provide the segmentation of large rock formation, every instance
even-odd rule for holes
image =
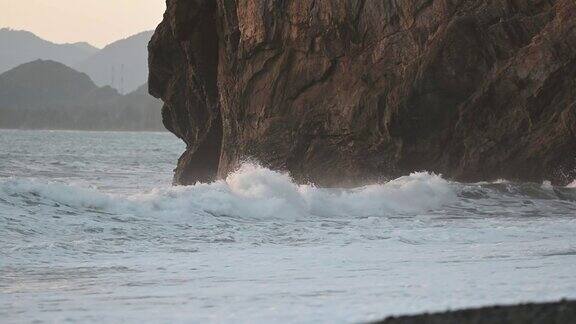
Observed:
[[[175,177],[175,183],[187,184],[223,176],[245,159],[255,159],[272,168],[290,171],[297,180],[314,182],[324,185],[346,185],[404,174],[414,170],[434,171],[459,180],[470,181],[504,178],[531,181],[551,180],[558,185],[570,182],[576,177],[576,5],[574,0],[234,0],[168,0],[165,17],[149,44],[150,92],[164,101],[163,117],[165,126],[187,143],[187,149],[179,161]]]

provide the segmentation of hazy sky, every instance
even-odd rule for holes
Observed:
[[[165,7],[165,0],[0,0],[0,27],[10,27],[14,29],[21,29],[30,31],[47,40],[59,43],[86,41],[96,46],[101,47],[111,42],[142,31],[154,29],[161,20]]]

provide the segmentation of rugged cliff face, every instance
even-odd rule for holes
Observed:
[[[150,93],[164,100],[163,119],[167,128],[186,142],[188,147],[176,168],[175,183],[187,184],[223,176],[245,159],[255,159],[274,169],[289,170],[296,179],[326,185],[346,185],[400,175],[416,170],[435,171],[460,180],[471,181],[501,178],[537,181],[548,179],[558,184],[566,183],[576,178],[576,2],[572,0],[321,0],[168,0],[166,14],[149,45]]]

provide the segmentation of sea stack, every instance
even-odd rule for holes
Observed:
[[[328,186],[354,185],[423,170],[436,172],[461,181],[491,180],[501,178],[526,181],[550,180],[559,186],[572,182],[576,176],[576,2],[572,0],[425,0],[417,1],[325,0],[167,0],[167,12],[149,44],[149,92],[164,101],[163,122],[168,129],[186,142],[187,148],[177,164],[175,184],[188,184],[223,177],[246,159],[253,159],[270,168],[289,171],[296,180]]]

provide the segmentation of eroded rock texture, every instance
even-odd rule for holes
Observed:
[[[576,177],[576,4],[573,0],[202,0],[168,0],[165,17],[149,45],[150,92],[164,101],[163,118],[167,128],[189,145],[176,168],[175,183],[187,184],[224,176],[245,159],[252,158],[271,168],[290,171],[298,181],[311,181],[324,185],[347,185],[405,174],[417,170],[435,171],[456,179],[470,181],[504,178],[531,181],[551,180],[558,185],[570,182]]]

